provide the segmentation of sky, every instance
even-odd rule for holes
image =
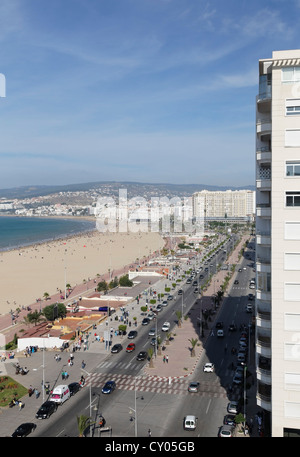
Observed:
[[[255,185],[255,98],[258,92],[258,59],[271,57],[274,50],[300,49],[300,0],[51,0],[0,0],[0,72],[5,83],[5,97],[0,97],[0,189],[32,185],[58,185],[102,181],[129,181],[155,183],[192,184],[237,187]]]

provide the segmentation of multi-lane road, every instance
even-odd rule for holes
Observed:
[[[187,312],[194,303],[197,297],[191,284],[183,286],[184,294],[171,301],[157,316],[156,322],[152,321],[149,325],[138,328],[138,335],[134,340],[137,349],[134,354],[126,354],[124,350],[99,361],[90,378],[90,385],[76,395],[76,402],[67,402],[59,412],[55,413],[34,435],[53,437],[58,436],[78,436],[76,417],[82,414],[92,417],[97,423],[97,418],[100,413],[107,419],[110,429],[105,433],[115,437],[134,436],[146,436],[150,427],[153,436],[162,437],[215,437],[226,413],[228,399],[238,399],[241,393],[238,387],[231,388],[236,364],[236,355],[232,354],[231,348],[238,347],[240,325],[251,323],[251,314],[246,312],[249,291],[249,281],[254,275],[249,257],[244,257],[237,269],[241,269],[236,275],[238,283],[233,286],[228,297],[219,312],[217,321],[223,321],[224,337],[218,338],[215,331],[209,336],[200,362],[191,377],[179,379],[169,385],[159,379],[155,381],[141,375],[144,362],[136,361],[136,355],[139,350],[146,350],[150,346],[149,329],[155,325],[159,331],[163,323],[168,320],[174,326],[177,319],[176,310]],[[183,417],[188,414],[194,414],[199,418],[196,431],[183,431]],[[101,394],[101,388],[110,376],[114,376],[118,388],[110,395]],[[196,380],[201,384],[198,393],[188,393],[188,386],[191,380]],[[210,267],[211,273],[224,256],[224,252],[219,252],[213,260]],[[215,373],[203,373],[203,366],[207,361],[215,364]],[[101,430],[97,427],[92,427],[91,434],[99,435]],[[237,327],[237,331],[230,331],[228,326],[234,322]],[[227,253],[232,247],[232,240],[226,245]],[[201,271],[204,276],[203,280],[199,280],[200,286],[208,273]],[[126,339],[125,344],[131,341]]]

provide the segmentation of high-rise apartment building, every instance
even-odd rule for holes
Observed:
[[[250,190],[237,190],[215,191],[202,190],[204,191],[197,192],[193,194],[193,216],[197,218],[202,218],[208,221],[211,220],[224,220],[226,219],[234,221],[252,221],[255,211],[255,204],[254,202],[255,192]]]
[[[274,51],[271,58],[259,60],[259,93],[256,100],[256,299],[255,303],[256,321],[256,361],[257,383],[257,404],[269,413],[272,437],[300,435],[300,50]]]

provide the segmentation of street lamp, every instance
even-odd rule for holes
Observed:
[[[89,384],[89,394],[90,400],[89,404],[90,414],[90,420],[92,417],[92,402],[91,385],[91,381]],[[90,376],[90,373],[86,371],[86,370],[81,367],[81,370],[89,376]],[[91,426],[90,428],[90,437],[91,435]]]

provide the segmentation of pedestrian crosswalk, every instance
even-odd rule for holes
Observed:
[[[208,381],[200,382],[199,391],[194,393],[189,393],[188,388],[190,381],[185,378],[167,379],[168,378],[162,379],[145,375],[135,376],[131,374],[103,373],[97,372],[99,373],[92,373],[86,380],[86,386],[91,383],[91,387],[102,388],[105,382],[109,380],[114,380],[116,383],[117,389],[124,390],[136,390],[142,392],[149,392],[165,394],[180,395],[204,396],[221,397],[226,398],[227,394],[226,389],[221,386],[217,378],[213,381]]]

